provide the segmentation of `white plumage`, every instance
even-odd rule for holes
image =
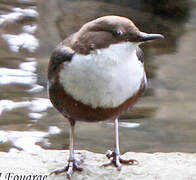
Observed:
[[[97,50],[93,51],[88,55],[75,54],[72,59],[70,63],[65,63],[63,68],[60,73],[60,82],[63,86],[66,92],[72,96],[76,100],[88,105],[90,105],[94,108],[99,107],[117,107],[129,98],[135,93],[139,90],[140,86],[142,80],[145,75],[143,64],[139,61],[136,55],[136,49],[138,44],[129,42],[111,45],[107,48]]]

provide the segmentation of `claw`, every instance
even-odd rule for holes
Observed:
[[[127,159],[122,159],[120,156],[120,154],[115,152],[116,151],[112,152],[111,150],[108,150],[106,153],[106,157],[110,160],[102,165],[102,166],[107,167],[105,166],[114,165],[116,167],[117,167],[118,170],[121,170],[122,164],[128,164],[132,165],[134,164],[138,164],[140,163],[136,160],[132,159],[125,160]]]
[[[75,158],[75,161],[78,166],[79,165],[83,163],[85,158],[83,154],[80,158],[81,159]]]
[[[111,150],[107,150],[106,155],[106,156],[108,159],[112,157],[113,156],[113,152]]]
[[[67,170],[66,174],[68,179],[71,179],[71,175],[73,174],[73,163],[70,163],[70,165],[67,169]]]
[[[80,160],[76,159],[70,160],[68,161],[68,165],[65,167],[61,169],[57,170],[54,171],[50,173],[50,175],[53,174],[57,175],[61,173],[66,172],[67,178],[70,179],[71,179],[71,177],[74,171],[81,171],[84,169],[79,166],[83,161],[84,160],[84,156],[82,156]]]
[[[113,164],[113,162],[114,161],[110,160],[109,161],[101,165],[102,166],[104,166],[105,167]]]
[[[120,170],[121,170],[122,165],[121,164],[119,160],[119,156],[116,160],[115,165],[119,171]]]
[[[123,159],[120,157],[119,159],[122,164],[128,164],[133,165],[134,164],[138,165],[139,163],[137,160],[133,159]]]
[[[67,166],[61,169],[55,170],[50,173],[51,176],[53,174],[58,175],[59,174],[67,171]]]

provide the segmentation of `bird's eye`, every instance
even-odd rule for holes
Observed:
[[[118,30],[113,30],[112,33],[114,37],[118,37],[122,35],[122,31]]]

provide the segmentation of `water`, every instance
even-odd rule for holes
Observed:
[[[139,0],[132,2],[127,0],[121,1],[88,1],[48,0],[46,5],[45,1],[24,0],[11,0],[7,1],[1,0],[0,5],[0,122],[0,151],[10,151],[23,150],[32,152],[36,149],[44,148],[49,149],[68,149],[69,143],[69,124],[52,106],[47,96],[46,87],[46,78],[47,66],[50,54],[55,45],[67,36],[78,29],[84,23],[97,17],[110,14],[120,15],[130,17],[140,29],[147,32],[160,33],[164,33],[166,39],[142,45],[145,55],[145,60],[149,86],[144,95],[133,109],[121,116],[120,129],[120,147],[122,152],[130,151],[145,152],[155,152],[159,151],[164,152],[178,151],[187,152],[195,152],[196,146],[195,137],[196,139],[196,99],[195,95],[196,85],[196,58],[195,44],[196,38],[196,5],[195,1],[167,1],[167,5],[162,0],[158,3],[149,0],[147,1]],[[113,148],[113,122],[108,121],[99,123],[77,123],[76,128],[76,138],[75,145],[76,149],[87,149],[92,151],[104,153],[108,149]]]

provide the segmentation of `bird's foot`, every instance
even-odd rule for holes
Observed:
[[[74,171],[81,171],[84,169],[80,167],[80,164],[83,163],[84,157],[82,156],[80,160],[73,158],[75,159],[68,160],[68,165],[65,167],[61,169],[56,170],[50,173],[51,174],[53,174],[58,175],[58,174],[66,172],[67,178],[70,179],[71,179],[71,177]]]
[[[106,157],[110,160],[102,165],[102,166],[106,167],[104,166],[115,165],[113,166],[117,167],[118,170],[121,170],[122,164],[127,164],[131,165],[135,164],[139,164],[139,162],[137,160],[133,159],[127,159],[127,160],[120,157],[120,154],[114,151],[113,153],[111,150],[108,150],[106,153]]]

